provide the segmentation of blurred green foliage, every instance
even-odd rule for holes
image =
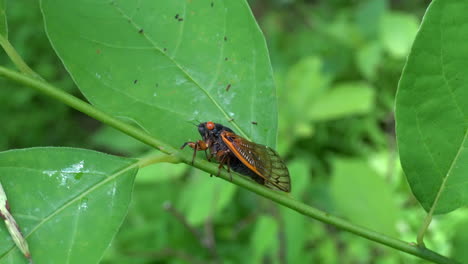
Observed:
[[[399,164],[395,141],[393,111],[395,94],[402,68],[428,1],[390,1],[382,0],[352,1],[336,0],[332,1],[252,0],[250,4],[267,39],[278,90],[279,118],[278,150],[287,160],[292,176],[293,196],[321,209],[406,241],[413,241],[425,213],[412,195]],[[129,214],[102,262],[107,263],[320,263],[424,263],[418,259],[311,220],[253,194],[182,165],[161,164],[140,170],[137,178]],[[65,106],[28,89],[0,80],[0,116],[1,128],[0,149],[52,145],[81,146],[134,157],[145,154],[148,148],[112,129],[104,127]],[[37,2],[9,1],[8,6],[9,39],[29,65],[46,79],[69,92],[79,94],[47,40]],[[426,240],[427,246],[440,253],[466,260],[466,236],[461,233],[468,220],[467,208],[457,211],[444,218],[435,218]],[[9,63],[3,53],[0,58],[2,64]]]
[[[25,88],[0,78],[0,121],[1,125],[0,150],[38,146],[46,146],[53,145],[91,147],[93,146],[86,143],[91,134],[99,124],[94,120],[72,109],[30,89]],[[9,36],[9,40],[28,65],[48,81],[66,91],[79,96],[79,92],[58,58],[55,54],[46,36],[38,1],[8,1],[6,4]],[[2,50],[0,54],[0,64],[15,68]]]

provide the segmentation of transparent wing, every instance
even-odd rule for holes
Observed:
[[[223,131],[221,134],[222,139],[238,159],[245,165],[259,176],[265,179],[265,186],[274,189],[278,189],[287,192],[291,192],[291,186],[289,172],[285,164],[276,151],[269,147],[251,142],[231,132]]]

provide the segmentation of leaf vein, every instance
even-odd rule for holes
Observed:
[[[175,61],[173,57],[168,56],[166,52],[165,52],[159,47],[156,44],[151,38],[149,38],[147,34],[143,34],[144,37],[154,48],[156,50],[167,57],[170,61],[175,64],[183,74],[189,78],[189,80],[193,82],[210,100],[220,111],[224,115],[227,120],[231,120],[229,114],[223,109],[218,101],[199,83],[195,80],[193,76],[188,73],[177,61]],[[116,5],[112,5],[116,10],[118,12],[134,26],[136,30],[140,28],[128,15],[126,15],[124,11]],[[234,119],[231,123],[239,132],[243,136],[247,139],[251,140],[250,139],[243,130],[239,126]]]
[[[136,162],[125,167],[99,182],[92,186],[88,189],[69,201],[64,204],[55,211],[50,214],[44,218],[31,230],[29,234],[25,235],[26,239],[36,232],[39,228],[61,212],[93,191],[122,175],[126,172],[135,168],[139,166],[139,164],[136,160]],[[15,245],[12,245],[5,253],[3,256],[9,255],[15,249]]]

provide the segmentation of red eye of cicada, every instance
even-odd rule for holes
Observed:
[[[207,122],[206,124],[206,128],[209,130],[213,130],[215,128],[215,124],[212,122]]]

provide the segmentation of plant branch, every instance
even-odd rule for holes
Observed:
[[[8,40],[7,38],[0,34],[0,44],[16,67],[22,72],[33,77],[39,79],[43,79],[27,65],[22,58],[17,52]]]
[[[385,235],[351,223],[338,217],[332,216],[327,213],[314,208],[306,204],[296,200],[289,195],[281,192],[272,190],[245,178],[233,173],[232,183],[236,184],[304,215],[334,226],[347,231],[376,242],[436,263],[447,264],[454,264],[459,262],[450,259],[426,248],[416,246],[398,239]],[[154,138],[140,129],[125,123],[95,108],[91,105],[51,85],[20,73],[8,69],[0,66],[0,76],[3,76],[13,81],[20,83],[44,93],[70,106],[139,140],[149,145],[158,149],[162,152],[171,155],[190,165],[192,160],[192,155],[186,152],[185,153]],[[218,171],[217,165],[197,158],[192,165],[213,175],[217,175]],[[227,181],[230,181],[230,176],[226,171],[222,171],[220,177]]]
[[[153,154],[146,156],[142,158],[138,161],[139,165],[139,168],[144,168],[144,167],[158,163],[164,163],[162,162],[168,163],[172,163],[177,164],[175,163],[180,163],[180,161],[177,157],[170,155],[164,155],[151,153]]]
[[[93,106],[86,102],[51,85],[43,81],[35,79],[26,75],[0,66],[0,76],[3,76],[11,80],[22,84],[32,88],[62,102],[71,107],[89,116],[121,131],[130,136],[134,137],[142,142],[155,148],[166,154],[172,154],[177,152],[175,148],[160,141],[155,139],[150,135],[140,129],[130,125],[99,110]]]

